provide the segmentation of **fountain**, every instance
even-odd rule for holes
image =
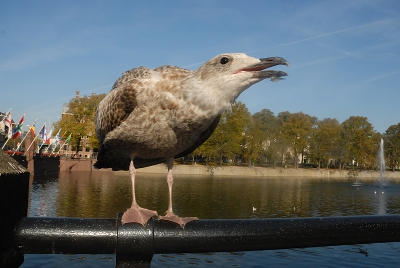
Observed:
[[[384,142],[382,138],[381,137],[380,146],[379,144],[378,159],[378,163],[380,170],[380,172],[379,185],[382,186],[384,185],[384,180],[383,176],[386,169],[384,153]]]
[[[387,185],[387,181],[389,180],[390,176],[386,178],[385,179],[386,165],[384,153],[384,140],[382,139],[381,138],[378,150],[377,159],[379,170],[379,180],[374,176],[372,172],[369,171],[365,171],[370,174],[372,178],[376,181],[379,186],[379,187],[383,187]],[[351,185],[354,186],[361,186],[363,185],[359,180],[361,179],[357,178],[355,182]]]

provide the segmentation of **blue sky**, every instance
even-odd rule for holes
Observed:
[[[333,1],[184,1],[6,1],[1,4],[0,15],[0,111],[5,112],[12,107],[14,121],[18,121],[25,112],[25,126],[38,118],[37,129],[46,121],[53,123],[61,116],[62,105],[74,97],[77,89],[84,95],[107,93],[116,79],[125,71],[138,66],[154,68],[163,65],[174,65],[194,70],[207,60],[220,53],[242,52],[254,57],[282,56],[289,61],[291,67],[280,66],[273,68],[286,71],[290,75],[284,80],[276,83],[266,80],[251,87],[237,99],[245,104],[252,114],[266,108],[277,114],[282,111],[303,112],[320,119],[335,118],[342,122],[352,116],[365,116],[378,132],[383,133],[389,126],[400,122],[400,1],[337,0]]]

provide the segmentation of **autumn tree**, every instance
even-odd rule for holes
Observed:
[[[310,142],[309,155],[317,161],[319,170],[321,166],[321,162],[325,162],[328,169],[330,160],[336,158],[337,147],[339,146],[339,142],[341,131],[341,126],[337,119],[325,118],[325,119],[317,121],[312,130],[310,138]]]
[[[303,153],[306,148],[307,148],[313,124],[313,122],[317,119],[301,112],[291,114],[283,124],[282,127],[282,133],[283,137],[287,143],[292,152],[294,160],[295,168],[298,169],[298,161],[300,153]]]
[[[280,117],[275,116],[273,112],[268,109],[264,109],[253,115],[254,122],[259,129],[262,133],[262,137],[263,139],[262,144],[263,150],[261,153],[262,157],[269,160],[275,168],[277,162],[282,161],[282,157],[284,149],[285,148],[283,142],[281,129],[283,123],[289,112],[284,112]]]
[[[392,170],[393,171],[395,171],[396,167],[398,167],[400,162],[400,123],[396,124],[398,125],[392,125],[385,131],[384,136],[384,142],[385,155],[386,161],[388,165]]]
[[[249,167],[254,163],[258,162],[261,158],[262,154],[264,150],[263,145],[266,141],[266,133],[262,131],[257,121],[253,118],[250,115],[247,120],[248,124],[244,132],[242,144],[243,156],[247,163]]]
[[[374,130],[372,125],[368,121],[367,117],[357,116],[352,116],[346,120],[342,124],[342,136],[344,148],[344,152],[343,156],[344,160],[351,164],[353,160],[359,165],[365,168],[374,166],[376,157],[378,140],[379,139],[378,135]]]
[[[69,108],[67,112],[62,114],[62,118],[58,121],[54,123],[54,128],[56,132],[60,129],[72,133],[71,138],[71,145],[74,150],[78,151],[81,144],[81,139],[84,137],[88,137],[90,147],[95,148],[99,148],[99,143],[96,137],[95,132],[94,118],[96,109],[100,101],[104,98],[106,94],[100,94],[98,95],[94,94],[89,96],[76,97],[69,102],[68,106]]]

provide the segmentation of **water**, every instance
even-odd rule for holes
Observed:
[[[174,211],[181,216],[197,216],[203,219],[215,219],[313,217],[400,214],[400,185],[392,182],[384,188],[379,187],[373,179],[366,181],[360,186],[352,186],[356,179],[274,178],[252,178],[196,176],[176,176],[174,184]],[[298,249],[240,252],[229,252],[202,254],[155,254],[151,263],[151,267],[255,267],[314,267],[318,266],[329,267],[397,267],[399,261],[400,243],[385,243]],[[125,173],[99,172],[63,172],[56,176],[36,176],[32,179],[29,212],[29,216],[88,217],[105,218],[115,218],[118,212],[123,212],[131,203],[131,189],[129,175]],[[32,255],[26,254],[23,267],[115,267],[115,255]],[[164,175],[152,175],[138,174],[137,185],[137,201],[141,206],[156,210],[161,214],[168,209],[168,189]]]

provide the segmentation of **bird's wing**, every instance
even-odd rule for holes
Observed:
[[[188,155],[205,142],[211,135],[214,131],[218,124],[220,119],[220,115],[218,116],[217,116],[207,129],[202,132],[199,137],[194,144],[182,152],[175,156],[175,158],[183,157]]]
[[[139,68],[134,68],[123,73],[121,77],[117,79],[113,85],[111,90],[113,90],[124,84],[135,79],[140,79],[147,78],[152,70],[148,68],[144,67],[137,67]]]
[[[105,140],[106,135],[117,127],[130,115],[137,105],[137,87],[131,86],[125,86],[130,82],[134,82],[135,78],[138,82],[139,80],[148,77],[151,70],[144,67],[140,67],[138,68],[132,69],[126,72],[118,79],[117,79],[108,95],[103,99],[99,105],[95,116],[96,134],[101,144]]]
[[[218,124],[220,119],[220,114],[219,116],[214,119],[214,120],[207,129],[202,132],[196,142],[188,148],[182,152],[174,156],[174,158],[178,158],[186,156],[193,152],[193,151],[205,142],[211,135],[214,131]],[[135,158],[134,164],[136,168],[140,168],[162,163],[166,160],[162,158],[152,159],[147,159]]]
[[[98,161],[93,165],[97,168],[111,168],[114,170],[128,170],[129,164],[132,159],[126,158],[118,157],[116,162],[112,156],[112,152],[108,152],[105,147],[101,145],[99,153]],[[184,157],[191,153],[208,139],[214,131],[218,124],[221,116],[217,116],[208,128],[201,133],[199,137],[194,144],[182,152],[176,155],[175,158]],[[162,163],[166,160],[163,158],[149,159],[135,158],[134,163],[135,168],[142,168]]]

